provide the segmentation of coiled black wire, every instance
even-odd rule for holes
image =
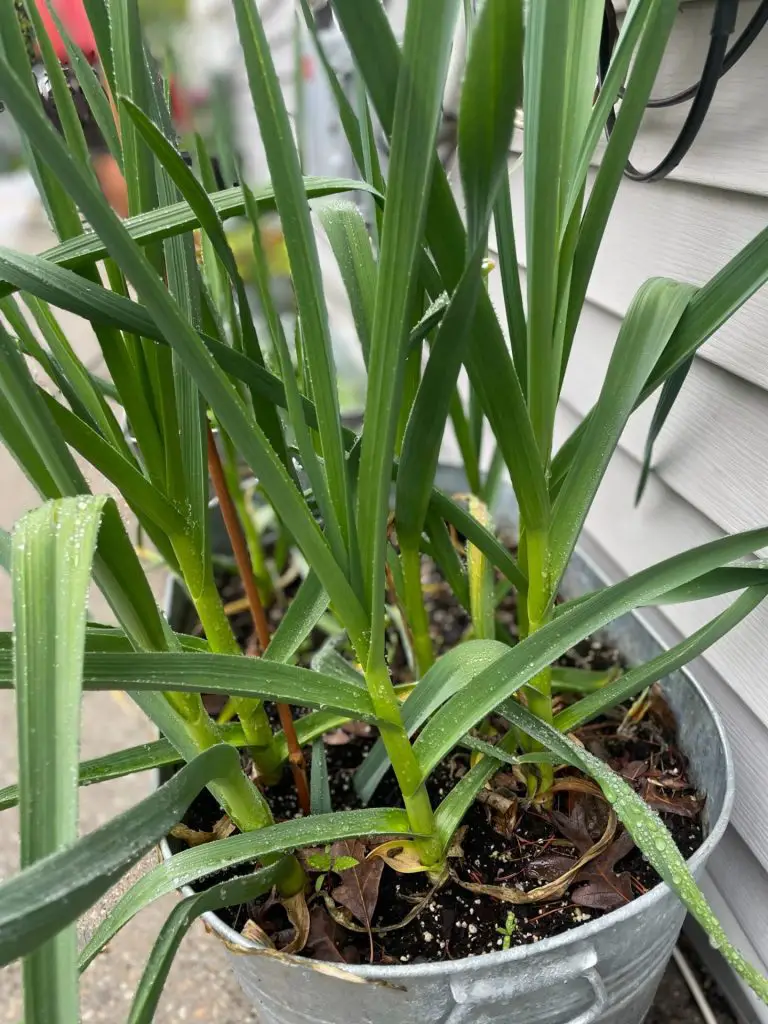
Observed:
[[[652,170],[644,172],[637,169],[628,161],[624,174],[631,179],[640,182],[656,181],[665,177],[681,162],[692,146],[708,112],[719,80],[732,68],[750,47],[768,21],[768,0],[763,0],[745,28],[729,50],[728,42],[735,29],[739,0],[717,0],[713,16],[710,43],[700,81],[673,96],[650,100],[646,106],[656,108],[672,107],[689,99],[693,102],[678,136],[667,154]],[[606,0],[603,29],[599,54],[599,83],[602,88],[618,34],[615,10],[612,0]],[[609,139],[616,120],[615,110],[610,111],[606,124],[606,134]]]
[[[756,40],[759,34],[768,22],[768,0],[762,0],[752,17],[724,58],[722,69],[719,76],[721,78],[733,68]],[[686,102],[694,97],[699,86],[699,81],[689,87],[670,96],[656,99],[650,99],[647,104],[647,108],[668,108]]]

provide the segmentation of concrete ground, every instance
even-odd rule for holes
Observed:
[[[240,993],[226,963],[222,946],[198,924],[186,937],[175,960],[155,1020],[160,1024],[201,1021],[219,1024],[257,1024],[258,1019]],[[82,1020],[94,1024],[117,1024],[124,1019],[147,956],[175,897],[166,897],[145,910],[121,932],[85,974],[82,985]],[[153,728],[136,706],[121,692],[86,693],[82,713],[82,758],[91,758],[153,738]],[[37,253],[54,242],[29,180],[22,176],[0,177],[0,245]],[[81,823],[84,833],[99,826],[142,799],[153,783],[147,775],[137,775],[81,790]],[[39,503],[39,497],[4,449],[0,447],[0,526],[9,530],[20,516]],[[674,967],[670,967],[659,995],[653,1023],[697,1024],[701,1018]],[[0,788],[16,780],[15,709],[11,693],[0,691]],[[62,314],[61,321],[73,346],[92,371],[103,368],[99,348],[87,324],[73,315]],[[22,1017],[20,971],[16,965],[0,970],[0,1023],[16,1024]],[[18,869],[18,819],[14,810],[0,814],[0,881],[13,875]],[[119,894],[155,861],[152,855],[134,869],[130,876],[91,911],[82,923],[82,935],[86,939]],[[10,592],[7,579],[0,573],[0,630],[11,628]],[[109,618],[99,594],[93,594],[92,611],[103,622]],[[110,491],[107,482],[90,473],[88,479],[95,492]],[[164,578],[157,572],[151,577],[158,597],[163,591]],[[726,1024],[732,1017],[716,1017]]]

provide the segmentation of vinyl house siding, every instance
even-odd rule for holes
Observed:
[[[634,497],[653,400],[631,417],[586,525],[585,548],[612,578],[619,578],[694,545],[766,523],[768,511],[768,289],[763,289],[703,346],[656,446],[653,471],[643,500],[636,510]],[[741,61],[720,81],[713,104],[693,148],[667,180],[650,184],[623,181],[594,270],[562,396],[557,441],[562,442],[586,414],[596,398],[621,321],[638,286],[650,276],[666,276],[702,284],[768,223],[768,38],[766,29]],[[737,774],[737,795],[731,828],[713,859],[704,885],[733,934],[768,970],[768,607],[762,607],[698,661],[695,672],[721,712],[729,735]],[[653,95],[672,94],[698,80],[708,45],[713,4],[703,2],[683,3]],[[655,165],[671,145],[689,107],[648,111],[632,160],[641,170]],[[700,626],[728,603],[724,598],[647,612],[648,623],[670,643]],[[510,176],[520,259],[524,259],[524,211],[521,169],[514,169],[517,153],[510,157]],[[757,0],[742,0],[737,33],[757,8]],[[768,1010],[752,1002],[758,1020],[768,1021]],[[501,303],[500,284],[491,277],[494,301]]]

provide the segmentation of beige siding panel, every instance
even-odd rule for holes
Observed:
[[[733,829],[729,829],[708,863],[707,872],[713,882],[730,907],[754,950],[765,964],[768,959],[768,876],[751,854],[744,842]]]
[[[760,526],[768,522],[768,400],[763,390],[697,358],[656,444],[654,455],[654,469],[668,485],[726,532],[735,532]],[[583,417],[598,397],[620,322],[616,317],[588,305],[583,314],[563,388],[563,398]],[[620,442],[640,462],[657,397],[653,396],[630,419]]]
[[[671,182],[640,184],[625,179],[620,187],[588,289],[590,301],[619,316],[623,316],[642,282],[657,275],[701,285],[711,278],[760,231],[768,225],[768,203],[766,199]],[[700,350],[704,358],[744,378],[768,388],[768,287],[754,295]],[[510,173],[519,257],[524,264],[524,210],[521,168]],[[768,161],[765,174],[768,185]]]
[[[700,886],[731,940],[755,967],[768,975],[766,964],[766,951],[762,950],[762,957],[749,940],[731,905],[715,883],[707,870],[700,880]],[[745,1000],[753,1019],[761,1024],[768,1024],[768,1007],[734,974],[735,983],[741,988]],[[724,880],[726,887],[730,890],[732,880],[731,875],[737,875],[741,868],[737,859],[731,866],[731,870]],[[751,918],[760,912],[754,903],[747,917]]]

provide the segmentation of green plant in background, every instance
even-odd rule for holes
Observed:
[[[0,329],[0,436],[48,504],[23,520],[0,548],[14,584],[15,635],[0,642],[0,684],[17,688],[23,871],[0,887],[1,962],[24,956],[27,1023],[76,1019],[75,920],[154,842],[172,828],[201,787],[208,786],[242,833],[184,851],[146,875],[123,898],[81,954],[85,966],[125,922],[155,897],[228,866],[260,861],[260,870],[186,898],[169,918],[151,955],[129,1019],[150,1020],[174,951],[195,916],[278,888],[284,900],[300,894],[307,880],[291,851],[354,836],[395,835],[407,863],[441,879],[450,842],[476,795],[504,762],[524,767],[533,799],[549,801],[555,765],[570,765],[595,780],[640,849],[750,985],[768,999],[768,985],[729,944],[662,822],[623,779],[568,737],[569,732],[694,658],[745,617],[768,593],[765,566],[735,561],[768,544],[768,527],[735,535],[676,556],[603,590],[555,608],[557,590],[606,467],[628,417],[768,278],[768,228],[703,288],[655,278],[642,286],[623,323],[598,401],[582,426],[554,453],[556,404],[596,253],[676,12],[676,0],[638,0],[630,9],[601,93],[593,95],[603,0],[530,4],[523,43],[522,2],[487,0],[473,28],[458,122],[459,162],[465,221],[434,149],[458,0],[411,0],[401,52],[378,0],[335,0],[335,12],[391,149],[386,183],[372,145],[367,103],[359,119],[338,89],[342,122],[364,181],[305,180],[258,12],[249,0],[234,0],[237,24],[274,186],[214,191],[201,148],[197,177],[180,156],[161,84],[146,53],[132,0],[90,0],[89,11],[120,126],[109,135],[129,186],[130,218],[120,222],[98,190],[66,89],[56,94],[64,138],[44,119],[24,55],[13,0],[0,0],[0,95],[21,129],[60,244],[36,257],[0,249],[4,327]],[[207,415],[247,466],[311,569],[260,659],[240,656],[215,586],[208,540]],[[267,784],[291,754],[290,730],[273,734],[262,701],[314,708],[294,725],[301,746],[350,719],[375,723],[381,736],[354,781],[363,804],[391,765],[405,808],[331,812],[321,743],[313,746],[312,815],[275,825],[263,794],[241,770],[231,745],[249,747]],[[738,592],[733,604],[690,638],[617,679],[586,680],[584,696],[554,715],[552,686],[575,686],[551,666],[573,644],[634,607]],[[346,429],[340,417],[333,351],[309,200],[360,188],[377,198],[376,252],[359,215],[343,203],[319,211],[351,300],[369,378],[365,417],[359,436]],[[182,576],[205,629],[206,642],[174,634],[159,613],[114,504],[91,495],[71,448],[114,483],[162,557]],[[223,220],[245,216],[254,228],[267,208],[281,217],[296,299],[298,373],[271,296],[266,261],[254,229],[254,279],[266,326],[259,337]],[[163,734],[158,743],[77,767],[77,706],[82,688],[126,690]],[[76,785],[176,761],[189,765],[136,809],[76,841]],[[421,583],[422,553],[430,553],[472,619],[474,638],[434,660]],[[497,445],[492,477],[506,467],[521,511],[517,558],[494,536],[484,503],[489,485],[477,467],[483,422]],[[521,93],[524,119],[527,303],[523,303],[507,177],[507,155]],[[404,691],[392,682],[385,651],[387,579],[393,584],[413,642],[419,681]],[[109,386],[91,376],[75,356],[50,307],[72,310],[92,322],[111,377]],[[296,652],[329,606],[345,630],[358,667],[325,651],[311,671],[291,664]],[[457,430],[472,495],[468,510],[434,486],[442,436],[449,417]],[[437,765],[462,744],[476,751],[472,769],[438,806],[425,785]],[[508,587],[517,589],[521,641],[497,640],[495,602]],[[505,308],[495,312],[483,285],[490,222],[494,222]],[[117,629],[85,621],[86,584],[91,571],[115,613]],[[586,174],[610,109],[623,88],[621,110],[587,200]],[[204,713],[201,692],[233,697],[240,723],[222,726]],[[495,746],[478,735],[491,712],[511,727]],[[118,401],[127,415],[137,446],[128,445],[109,402]],[[53,396],[35,381],[25,355],[40,363],[58,392]],[[12,296],[18,290],[45,341],[30,333]],[[466,411],[456,389],[464,365],[473,396]],[[449,526],[468,539],[466,566],[451,543]],[[109,130],[103,95],[92,89],[92,102]],[[201,234],[202,271],[196,259],[192,231]],[[264,363],[267,340],[276,364]]]

